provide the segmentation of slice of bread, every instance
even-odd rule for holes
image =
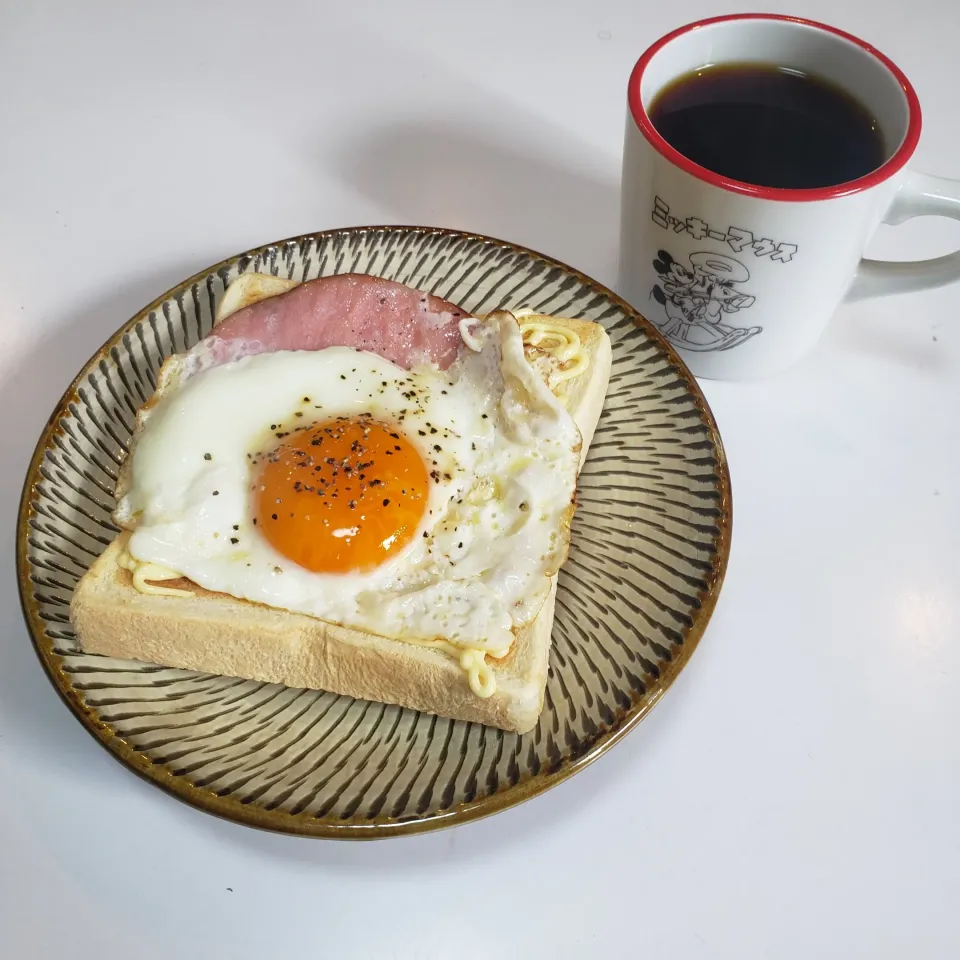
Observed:
[[[131,573],[119,564],[128,533],[120,534],[78,583],[69,612],[81,647],[85,652],[243,678],[325,690],[364,699],[395,704],[451,718],[479,722],[522,734],[535,726],[541,711],[549,661],[556,578],[552,578],[550,593],[535,621],[519,629],[507,657],[490,663],[497,684],[493,695],[482,699],[471,690],[465,672],[453,656],[439,649],[397,640],[205,590],[186,580],[163,584],[191,590],[189,596],[145,595],[134,588]],[[610,342],[602,326],[581,320],[524,316],[522,322],[538,319],[577,334],[588,361],[585,371],[554,388],[582,433],[581,464],[585,456],[603,405],[611,364]],[[243,305],[282,291],[263,284],[259,290],[246,283],[230,300]]]

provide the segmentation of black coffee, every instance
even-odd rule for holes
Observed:
[[[862,177],[879,167],[885,159],[885,146],[875,118],[858,101],[837,86],[818,77],[773,66],[750,64],[731,64],[704,68],[675,80],[656,97],[648,112],[655,129],[679,152],[696,163],[723,176],[756,185],[775,188],[802,189],[832,186]]]

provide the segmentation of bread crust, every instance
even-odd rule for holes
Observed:
[[[180,668],[322,690],[402,706],[442,716],[482,723],[521,734],[535,727],[543,705],[557,577],[552,577],[548,597],[534,622],[518,630],[509,654],[500,661],[489,661],[496,680],[496,691],[486,699],[474,695],[457,660],[444,650],[388,638],[357,629],[203,590],[186,580],[175,585],[191,589],[191,597],[143,595],[134,588],[131,574],[118,563],[128,535],[122,532],[80,580],[72,598],[70,616],[81,648],[88,653],[151,662]],[[581,465],[585,457],[602,408],[610,372],[611,350],[608,336],[600,325],[580,320],[550,317],[550,322],[576,332],[590,360],[585,373],[565,382],[561,398],[582,434]]]

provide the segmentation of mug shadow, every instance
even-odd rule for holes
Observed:
[[[509,142],[502,133],[438,120],[403,122],[369,130],[337,147],[330,162],[330,144],[324,144],[324,157],[345,184],[387,211],[397,222],[456,228],[493,236],[533,248],[558,259],[609,285],[614,283],[618,243],[619,169],[598,176],[595,155],[561,129],[544,130],[542,120],[530,132],[530,142],[520,147],[514,134]]]
[[[0,559],[0,715],[3,719],[3,732],[30,760],[55,764],[71,776],[89,776],[91,753],[88,736],[71,717],[52,690],[32,646],[22,617],[16,573],[15,548],[17,509],[30,458],[46,420],[75,375],[110,334],[146,304],[198,268],[196,264],[179,265],[127,280],[71,313],[54,330],[27,349],[15,369],[0,380],[0,433],[5,439],[5,455],[0,476],[0,502],[3,506],[0,527],[7,548]]]

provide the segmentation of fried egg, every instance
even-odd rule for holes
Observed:
[[[115,515],[132,533],[126,548],[135,562],[169,570],[208,590],[403,640],[446,643],[500,657],[510,648],[515,630],[535,618],[566,553],[579,459],[580,437],[575,423],[525,359],[519,326],[511,314],[501,313],[461,326],[467,348],[447,371],[430,366],[406,370],[374,354],[344,347],[260,354],[203,370],[164,392],[153,405],[131,453],[129,479]]]

